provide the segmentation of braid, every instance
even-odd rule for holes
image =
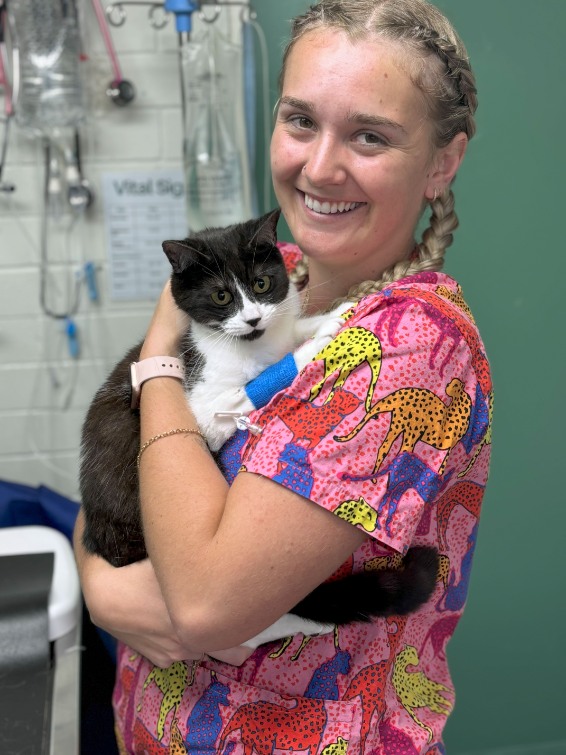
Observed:
[[[445,119],[444,132],[439,134],[441,144],[449,142],[456,132],[449,128],[452,124],[457,124],[460,130],[464,130],[469,139],[475,134],[475,122],[473,116],[477,108],[477,92],[475,81],[468,58],[458,50],[455,43],[442,36],[434,29],[418,25],[413,28],[413,37],[439,58],[442,62],[448,75],[445,79],[444,88],[448,97],[453,101],[453,112]]]
[[[459,223],[454,208],[454,196],[452,191],[449,189],[430,203],[432,212],[428,228],[423,232],[421,241],[408,259],[402,260],[384,271],[378,280],[368,280],[357,284],[350,289],[345,297],[332,303],[331,308],[344,301],[358,301],[365,296],[381,291],[393,282],[425,271],[436,272],[443,268],[445,251],[451,244],[453,240],[452,232],[457,228]],[[307,270],[305,264],[303,270]]]

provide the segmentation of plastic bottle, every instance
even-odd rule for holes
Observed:
[[[37,134],[51,134],[58,129],[77,126],[86,114],[79,66],[81,47],[77,9],[74,0],[16,0],[8,4],[10,30],[14,44],[19,53],[15,59],[19,66],[18,74],[19,88],[14,106],[16,122],[22,127]]]
[[[222,226],[242,221],[251,216],[251,201],[247,147],[245,140],[245,120],[238,115],[243,112],[242,47],[233,44],[223,36],[215,22],[183,45],[181,50],[185,107],[184,161],[186,178],[188,223],[191,232],[209,226]]]

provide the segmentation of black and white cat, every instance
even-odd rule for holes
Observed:
[[[299,369],[317,354],[343,324],[340,315],[347,306],[321,316],[301,319],[299,294],[288,278],[281,254],[276,245],[276,227],[279,216],[278,209],[261,218],[225,228],[203,230],[183,241],[165,241],[162,246],[172,265],[171,288],[175,303],[191,319],[181,354],[185,369],[185,388],[188,401],[212,451],[218,450],[236,429],[233,418],[218,413],[248,413],[253,407],[243,387],[271,364],[293,351]],[[141,342],[125,355],[96,394],[86,416],[82,430],[80,485],[85,524],[83,542],[87,551],[101,555],[116,567],[147,557],[140,515],[136,459],[140,445],[139,414],[130,409],[130,363],[139,359]],[[329,625],[413,611],[430,596],[436,580],[437,556],[435,549],[415,548],[408,552],[403,568],[357,574],[316,588],[294,611],[302,617],[320,623],[309,632],[328,631]],[[275,630],[276,637],[306,629],[296,615],[289,617],[288,631]]]

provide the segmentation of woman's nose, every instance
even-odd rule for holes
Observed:
[[[312,186],[322,186],[342,183],[346,177],[346,162],[343,150],[336,140],[329,135],[321,137],[311,144],[302,172]]]

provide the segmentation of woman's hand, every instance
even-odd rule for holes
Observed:
[[[164,668],[176,661],[201,659],[203,653],[191,651],[180,643],[171,623],[152,565],[148,559],[119,568],[114,567],[100,557],[86,553],[82,545],[82,516],[79,515],[75,532],[74,545],[84,598],[93,623],[147,658],[155,665]]]
[[[171,293],[171,283],[169,279],[163,289],[157,304],[145,338],[140,357],[141,359],[160,355],[177,356],[181,339],[189,325],[189,317],[178,308]]]

